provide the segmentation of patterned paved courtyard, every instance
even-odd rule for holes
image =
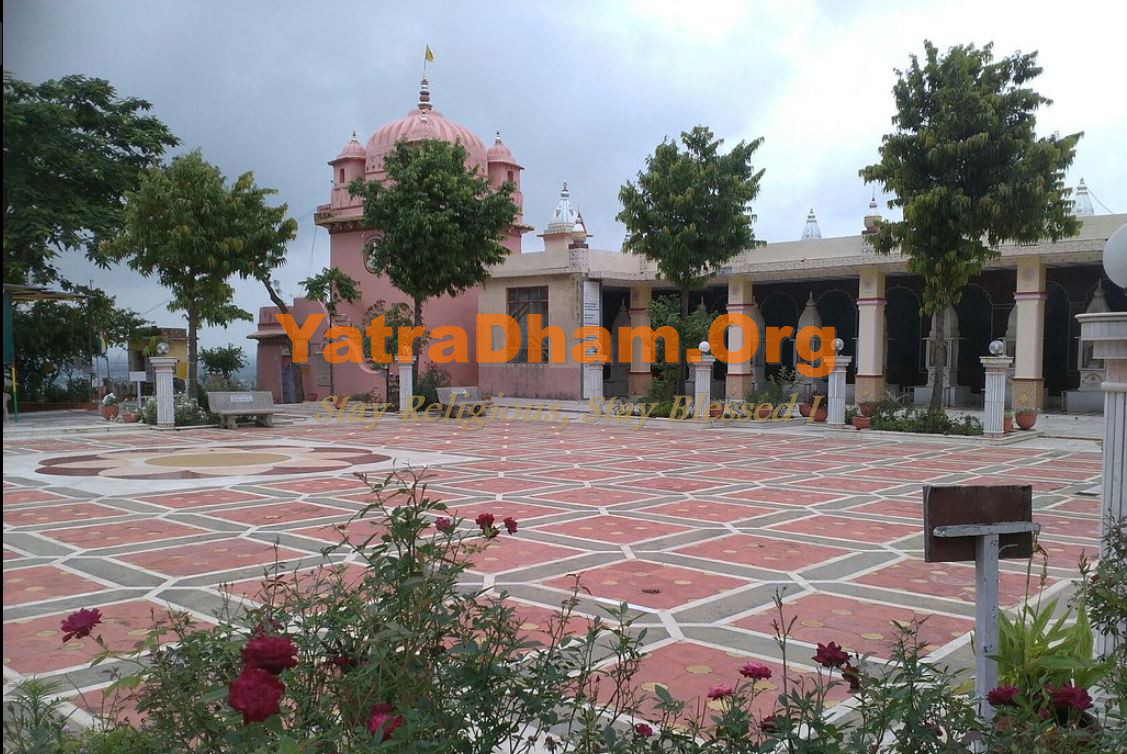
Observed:
[[[68,687],[91,688],[106,683],[106,670],[85,667],[96,651],[92,639],[61,642],[60,618],[79,607],[99,607],[107,617],[101,634],[113,646],[128,647],[145,632],[153,610],[185,609],[206,623],[222,603],[221,583],[252,599],[264,569],[278,556],[291,568],[309,568],[322,561],[320,551],[369,497],[353,474],[406,464],[429,467],[430,492],[469,520],[483,510],[520,519],[520,534],[495,540],[477,563],[472,583],[507,590],[533,633],[569,593],[576,573],[582,586],[581,614],[601,615],[601,606],[626,601],[639,613],[650,654],[641,679],[690,697],[733,678],[741,658],[780,660],[772,635],[772,594],[782,588],[796,623],[792,656],[802,668],[817,642],[836,641],[849,650],[886,658],[896,622],[929,615],[920,632],[936,658],[965,653],[973,620],[973,566],[922,563],[921,484],[1031,483],[1050,563],[1048,590],[1066,589],[1082,552],[1096,552],[1099,498],[1085,493],[1100,476],[1100,453],[815,431],[811,428],[710,429],[653,422],[640,429],[574,420],[567,426],[532,423],[489,424],[474,431],[443,423],[404,423],[390,418],[372,427],[304,421],[271,429],[91,432],[32,439],[4,438],[4,666],[6,683],[26,675],[69,676]],[[1000,593],[1010,606],[1026,592],[1024,562],[1004,563]]]

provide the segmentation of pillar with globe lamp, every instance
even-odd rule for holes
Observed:
[[[1005,343],[1001,340],[994,340],[989,345],[989,356],[979,357],[985,371],[983,430],[986,437],[999,438],[1004,436],[1004,417],[1005,411],[1007,371],[1014,359],[1006,355]]]
[[[829,375],[828,386],[828,408],[827,425],[841,429],[845,424],[845,415],[846,371],[851,362],[851,357],[841,355],[841,351],[844,347],[843,339],[835,338],[833,342],[834,356],[833,367]]]
[[[156,427],[161,428],[172,428],[175,424],[174,390],[173,375],[178,359],[167,355],[171,349],[167,342],[161,341],[156,345],[155,349],[157,356],[150,357],[149,361],[153,369],[154,375],[154,391],[157,404],[157,420]]]
[[[711,378],[713,366],[715,359],[710,353],[711,348],[708,341],[701,341],[698,345],[700,356],[699,360],[693,365],[694,387],[694,419],[708,419],[711,402]]]
[[[1122,524],[1127,516],[1127,312],[1108,312],[1076,315],[1081,325],[1081,340],[1093,343],[1093,357],[1102,360],[1105,367],[1105,376],[1101,386],[1104,396],[1103,464],[1102,489],[1102,511],[1104,542],[1110,527]],[[1122,225],[1109,238],[1103,251],[1103,265],[1109,279],[1118,286],[1127,288],[1127,225]],[[1114,648],[1113,636],[1100,634],[1097,638],[1097,651],[1104,656],[1110,655]],[[1127,632],[1127,618],[1120,628],[1120,636]]]

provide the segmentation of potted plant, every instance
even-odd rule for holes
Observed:
[[[814,421],[822,423],[826,422],[828,417],[828,405],[823,401],[812,411]]]
[[[812,404],[809,402],[803,402],[798,404],[798,408],[800,415],[805,418],[809,417],[812,411]]]
[[[1014,412],[1008,409],[1004,411],[1003,420],[1003,432],[1007,434],[1013,432],[1014,416]]]
[[[108,392],[102,399],[99,408],[100,414],[105,420],[110,421],[117,417],[120,411],[120,407],[116,395],[112,392]]]
[[[1023,430],[1030,430],[1035,426],[1037,419],[1037,409],[1032,407],[1019,407],[1014,410],[1014,418],[1018,426]]]
[[[852,424],[857,430],[868,429],[871,424],[871,418],[862,414],[858,406],[850,406],[846,408],[845,419],[846,424]]]
[[[862,417],[871,418],[878,405],[876,401],[866,401],[858,404],[859,413]]]
[[[121,420],[126,423],[135,423],[139,421],[141,415],[139,408],[135,405],[131,404],[124,407],[121,411]]]

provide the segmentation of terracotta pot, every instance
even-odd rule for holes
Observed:
[[[107,420],[117,417],[120,411],[120,407],[117,403],[112,405],[100,405],[99,410],[102,417]]]
[[[765,419],[770,418],[774,407],[770,404],[760,404],[756,409],[756,416],[761,419]]]
[[[1004,433],[1011,433],[1013,430],[1013,425],[1014,421],[1012,417],[1004,417],[1003,422],[1003,429]]]
[[[709,415],[713,418],[721,417],[724,410],[722,406],[711,406]]]
[[[1037,414],[1033,412],[1028,413],[1016,413],[1014,418],[1018,426],[1023,430],[1030,430],[1035,426],[1037,419]]]
[[[802,403],[798,405],[798,409],[802,417],[809,417],[811,413],[812,409],[812,405],[809,403]]]
[[[853,426],[858,430],[869,429],[871,424],[871,418],[867,416],[857,416],[852,419]]]
[[[872,416],[875,411],[877,404],[873,402],[863,402],[858,405],[861,416],[868,418]]]
[[[140,416],[140,414],[133,412],[129,412],[131,413],[126,413],[121,416],[123,422],[128,423],[138,423]]]
[[[828,415],[828,409],[825,405],[820,405],[814,412],[814,421],[823,423],[827,421]]]

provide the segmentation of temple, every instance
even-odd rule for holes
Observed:
[[[881,218],[875,197],[868,202],[855,235],[823,238],[812,207],[797,241],[773,241],[740,254],[693,294],[692,304],[712,311],[744,313],[761,327],[833,326],[852,360],[847,377],[850,401],[877,401],[890,392],[924,402],[938,389],[947,405],[981,406],[985,374],[980,360],[992,340],[1002,339],[1015,360],[1009,382],[1010,406],[1098,412],[1101,365],[1081,339],[1076,313],[1127,310],[1127,293],[1102,275],[1101,253],[1108,236],[1127,221],[1127,214],[1096,215],[1083,179],[1074,193],[1074,212],[1082,223],[1078,235],[1058,241],[1000,245],[999,253],[963,291],[940,334],[920,312],[922,281],[908,272],[905,256],[876,254],[867,240]],[[352,179],[384,180],[383,160],[397,142],[436,139],[461,142],[467,152],[467,164],[487,176],[492,188],[512,181],[517,215],[503,242],[511,253],[486,283],[460,295],[427,301],[424,323],[463,326],[473,354],[476,314],[509,314],[524,328],[529,314],[540,314],[542,324],[562,327],[568,354],[576,342],[571,333],[583,325],[600,325],[615,333],[621,325],[648,325],[650,299],[672,289],[643,257],[594,246],[567,182],[562,183],[558,204],[539,235],[543,250],[522,250],[522,236],[534,229],[524,223],[520,165],[498,132],[488,149],[474,133],[432,108],[427,78],[422,79],[417,105],[408,114],[377,129],[362,146],[355,134],[329,163],[333,181],[328,203],[317,207],[314,221],[330,233],[330,263],[361,282],[362,301],[340,306],[337,323],[363,327],[386,304],[409,301],[386,280],[366,269],[364,249],[370,233],[363,227],[361,204],[346,189]],[[580,363],[550,363],[531,357],[524,342],[515,359],[507,363],[443,365],[454,385],[477,385],[483,393],[518,398],[584,399],[594,391],[606,396],[644,396],[651,379],[651,366],[637,343],[630,363],[604,365],[602,391],[593,390]],[[324,399],[329,393],[329,366],[320,355],[323,329],[311,341],[309,364],[295,365],[274,307],[262,307],[257,331],[259,383],[281,402]],[[766,364],[761,350],[748,362],[714,365],[712,394],[742,399],[795,360],[793,341],[786,341],[780,364]],[[386,394],[388,374],[384,365],[344,363],[333,367],[337,395]],[[298,297],[291,310],[299,321],[312,312],[325,313],[322,305]],[[805,392],[824,390],[823,381],[808,379],[798,385]],[[944,353],[939,384],[934,384],[932,365]],[[493,330],[493,348],[503,346],[503,331]],[[298,368],[304,395],[296,394]]]

